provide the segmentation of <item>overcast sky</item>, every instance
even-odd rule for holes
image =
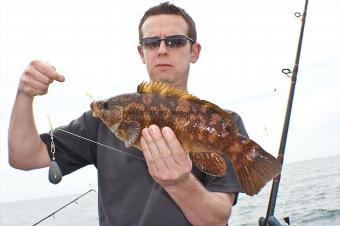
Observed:
[[[58,186],[50,185],[47,179],[47,169],[24,172],[11,169],[8,164],[7,149],[7,133],[10,114],[21,74],[32,59],[41,59],[49,62],[65,75],[66,81],[62,83],[52,83],[48,95],[36,98],[34,104],[35,118],[39,132],[44,132],[50,130],[46,114],[50,115],[54,126],[65,124],[89,109],[90,100],[85,93],[90,93],[96,100],[128,92],[134,92],[139,83],[148,79],[145,67],[141,62],[137,52],[138,34],[137,26],[145,10],[161,1],[26,1],[1,1],[0,23],[1,127],[1,160],[0,164],[1,182],[1,201],[8,201],[72,193],[79,193],[96,186],[96,170],[91,166],[64,178]],[[202,46],[201,56],[197,63],[191,66],[189,90],[192,94],[215,103],[223,108],[235,111],[241,115],[249,135],[269,152],[276,156],[278,151],[290,83],[290,79],[281,73],[281,68],[292,68],[295,57],[301,20],[293,15],[295,11],[303,12],[304,0],[290,1],[173,1],[186,9],[196,22],[198,33],[198,41]],[[340,43],[339,21],[340,1],[310,0],[301,55],[300,66],[285,157],[286,163],[340,154]],[[21,190],[24,182],[25,191]]]

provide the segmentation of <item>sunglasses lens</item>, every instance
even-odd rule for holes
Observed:
[[[161,40],[159,38],[153,37],[149,37],[151,38],[145,38],[143,39],[141,44],[146,48],[151,49],[153,49],[159,47],[160,45]]]
[[[145,48],[150,49],[154,49],[159,47],[161,42],[162,41],[164,40],[167,47],[174,48],[178,48],[182,47],[186,45],[189,38],[183,35],[172,35],[174,36],[169,36],[164,39],[159,39],[161,38],[155,37],[151,37],[143,38],[141,42],[140,42]]]
[[[187,42],[187,38],[183,36],[184,37],[180,36],[170,36],[172,37],[167,37],[165,41],[166,46],[173,47],[181,47],[185,46]]]

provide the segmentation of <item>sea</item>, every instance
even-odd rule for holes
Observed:
[[[283,220],[289,218],[290,225],[299,226],[311,225],[312,226],[340,226],[340,155],[330,157],[286,164],[283,167],[280,186],[275,209],[275,216],[282,225],[289,225]],[[58,226],[72,225],[93,226],[98,225],[97,192],[91,191],[77,200],[81,194],[77,194],[64,196],[14,202],[2,203],[0,209],[0,225],[9,226],[25,225]],[[271,183],[268,183],[262,191],[257,195],[252,197],[240,194],[236,205],[233,209],[229,225],[250,226],[258,225],[258,219],[266,214],[271,188]]]

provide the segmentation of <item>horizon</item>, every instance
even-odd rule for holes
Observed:
[[[334,182],[334,175],[339,175],[339,166],[340,155],[335,158],[327,159],[328,167],[326,172],[322,170],[325,162],[318,159],[301,164],[289,163],[284,171],[281,182],[275,210],[275,216],[281,223],[284,217],[289,217],[292,224],[301,225],[297,223],[319,223],[316,225],[332,225],[339,222],[340,218],[339,208],[337,204],[340,197],[338,195],[339,181]],[[24,225],[31,224],[53,213],[57,210],[62,210],[52,216],[53,225],[63,225],[77,222],[79,218],[77,216],[83,216],[81,225],[95,225],[98,220],[98,194],[91,192],[80,198],[75,202],[71,202],[89,191],[89,189],[83,189],[83,191],[77,193],[30,200],[22,200],[15,202],[3,203],[0,215],[0,223],[12,223]],[[245,224],[255,224],[260,217],[265,215],[268,203],[267,203],[270,193],[271,186],[267,185],[258,195],[250,196],[240,192],[237,205],[233,207],[233,213],[229,223],[234,225]],[[65,210],[60,208],[70,203]],[[12,211],[17,208],[17,212]],[[29,210],[25,209],[32,206]]]

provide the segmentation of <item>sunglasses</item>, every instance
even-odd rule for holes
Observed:
[[[154,49],[159,47],[162,40],[163,41],[164,41],[166,46],[172,48],[178,48],[182,47],[186,45],[188,40],[194,43],[194,40],[184,35],[173,35],[165,38],[153,37],[151,37],[143,38],[139,43],[143,46],[148,49]]]

